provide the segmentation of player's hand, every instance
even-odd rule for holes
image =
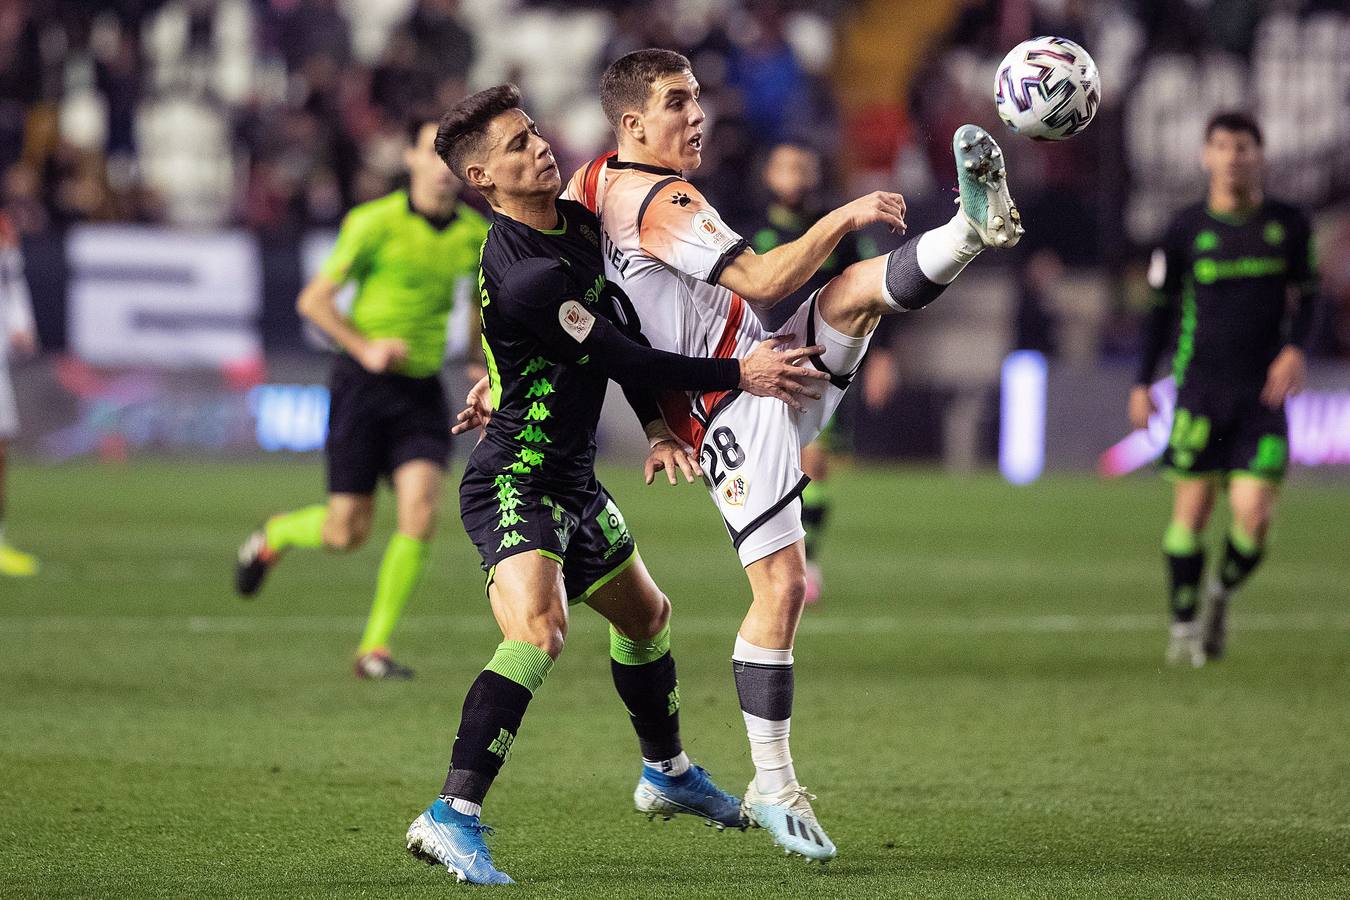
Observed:
[[[456,415],[457,422],[451,427],[451,433],[458,435],[477,428],[484,428],[491,419],[492,413],[491,389],[489,376],[484,375],[470,390],[466,396],[466,407]]]
[[[395,338],[377,338],[367,341],[360,351],[357,360],[367,371],[376,374],[397,371],[408,358],[408,349],[405,341]]]
[[[1149,385],[1135,385],[1131,390],[1128,402],[1128,415],[1131,426],[1136,429],[1148,429],[1150,419],[1157,411],[1157,407],[1152,398]]]
[[[692,483],[703,474],[696,458],[689,449],[676,440],[662,440],[652,446],[644,466],[644,478],[647,485],[652,484],[657,472],[665,471],[670,485],[677,485],[676,469],[682,472],[687,482]]]
[[[772,397],[781,400],[800,412],[805,412],[804,399],[818,399],[822,396],[820,382],[829,380],[830,375],[802,363],[810,357],[825,352],[825,347],[818,345],[806,347],[791,347],[781,351],[776,348],[794,339],[793,334],[775,336],[759,343],[751,353],[740,360],[740,375],[739,389],[756,396]]]
[[[10,335],[11,347],[16,357],[22,359],[30,357],[36,354],[38,347],[36,335],[32,330],[26,330],[13,331]]]
[[[905,221],[906,205],[902,195],[894,192],[876,191],[855,200],[836,210],[835,214],[841,216],[848,231],[856,231],[876,223],[885,223],[893,233],[902,234],[906,232],[907,226]]]
[[[1269,366],[1266,380],[1261,397],[1263,403],[1274,410],[1280,408],[1288,397],[1296,395],[1304,388],[1306,381],[1306,363],[1303,351],[1297,347],[1285,346]]]

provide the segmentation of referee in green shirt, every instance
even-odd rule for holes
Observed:
[[[446,350],[447,324],[458,279],[475,274],[488,225],[483,217],[457,201],[458,183],[434,150],[437,120],[414,121],[403,158],[410,173],[410,188],[354,208],[345,218],[334,251],[298,298],[297,309],[341,347],[330,378],[330,412],[326,449],[329,502],[273,516],[240,547],[235,586],[245,596],[256,594],[269,570],[289,548],[319,548],[348,552],[364,544],[372,525],[375,489],[381,476],[388,478],[396,494],[398,526],[381,562],[369,621],[357,650],[355,672],[361,678],[409,678],[413,671],[391,660],[387,644],[400,615],[423,570],[435,521],[450,444],[450,415],[439,376]],[[358,288],[350,315],[342,316],[336,304],[337,294],[349,280]]]

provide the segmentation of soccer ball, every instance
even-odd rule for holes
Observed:
[[[1084,130],[1092,120],[1100,103],[1100,88],[1097,67],[1088,53],[1074,42],[1058,37],[1042,36],[1020,43],[1004,57],[996,72],[995,100],[998,113],[1004,123],[1018,133],[1036,140],[1064,140]]]

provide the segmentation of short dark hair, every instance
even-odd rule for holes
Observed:
[[[617,128],[623,113],[644,108],[653,82],[665,76],[693,70],[689,60],[677,52],[655,48],[632,51],[614,61],[604,72],[600,81],[600,96],[602,108],[612,127]]]
[[[426,110],[412,112],[405,120],[405,136],[408,144],[415,147],[423,129],[428,125],[438,125],[440,118],[439,114]]]
[[[521,106],[521,95],[517,86],[508,83],[483,90],[469,96],[456,105],[441,118],[435,141],[436,153],[460,180],[466,180],[464,161],[471,154],[479,151],[489,125],[498,115]]]
[[[1205,134],[1206,142],[1210,139],[1216,130],[1221,130],[1238,133],[1243,132],[1250,134],[1257,146],[1263,146],[1263,137],[1259,126],[1254,118],[1248,113],[1241,111],[1221,111],[1212,116],[1207,123]]]

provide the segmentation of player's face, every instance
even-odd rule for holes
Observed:
[[[413,191],[419,193],[425,189],[432,189],[443,194],[452,194],[458,189],[458,180],[436,153],[434,144],[437,131],[437,124],[429,121],[420,128],[416,142],[405,150],[404,161],[409,171]]]
[[[701,148],[705,116],[698,101],[700,90],[698,83],[691,72],[686,71],[660,78],[652,84],[642,115],[644,142],[649,150],[665,167],[681,171],[697,169],[701,162]]]
[[[535,124],[523,110],[513,109],[503,113],[493,120],[488,133],[488,150],[482,167],[499,196],[532,197],[542,195],[557,196],[561,188],[560,174],[549,144],[540,134]]]
[[[1232,131],[1220,128],[1215,130],[1206,142],[1203,154],[1204,167],[1215,185],[1225,190],[1248,193],[1260,188],[1263,162],[1263,154],[1253,135],[1245,131]]]
[[[778,202],[794,207],[800,206],[818,186],[820,181],[820,166],[818,156],[811,150],[789,144],[781,144],[774,148],[765,167],[764,174],[765,184]]]

